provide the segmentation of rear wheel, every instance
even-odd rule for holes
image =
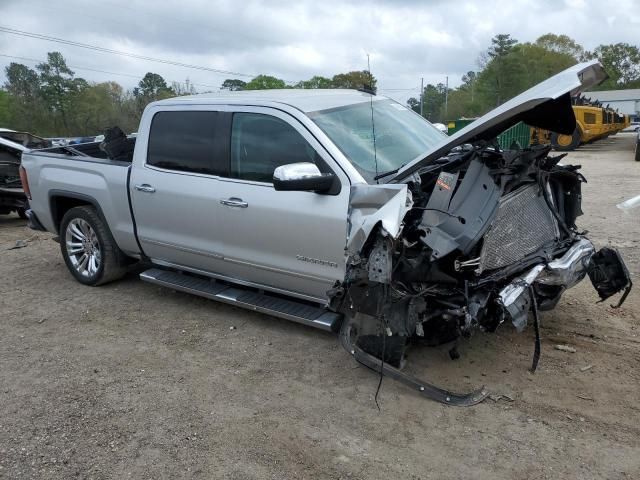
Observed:
[[[635,161],[640,162],[640,138],[639,138],[636,143],[635,150]]]
[[[121,278],[126,272],[125,262],[126,258],[115,243],[110,232],[93,207],[87,206],[71,208],[63,217],[60,229],[60,243],[62,255],[69,270],[78,282],[86,285],[97,286]]]
[[[551,138],[551,143],[555,150],[562,151],[568,151],[575,150],[580,144],[581,140],[581,136],[578,126],[571,135],[567,135],[555,133],[552,133]]]
[[[25,208],[21,208],[23,207],[17,209],[17,213],[20,218],[24,220],[28,218],[27,217],[25,209]]]

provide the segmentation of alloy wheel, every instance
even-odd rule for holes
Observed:
[[[74,218],[68,223],[65,234],[66,252],[71,264],[80,275],[87,277],[91,277],[97,274],[100,267],[102,259],[102,254],[97,236],[95,231],[87,221],[81,218]]]

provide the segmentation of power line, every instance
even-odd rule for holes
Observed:
[[[120,76],[124,76],[139,79],[143,78],[143,75],[137,75],[124,73],[114,72],[86,67],[75,66],[73,65],[68,65],[68,67],[77,70],[84,70],[101,73]],[[0,53],[0,57],[4,57],[36,63],[46,63],[48,60],[37,59],[26,57],[15,56],[11,55],[5,54]],[[190,80],[189,84],[210,88],[220,89],[220,85],[217,86],[211,85],[192,82]],[[171,82],[182,83],[175,80],[167,79]]]
[[[8,27],[0,26],[0,32],[26,37],[78,47],[100,52],[123,56],[143,60],[166,64],[198,70],[207,71],[220,74],[235,76],[249,77],[254,78],[256,75],[218,69],[197,65],[190,64],[136,54],[82,43],[51,36],[30,32],[22,31]]]
[[[138,79],[142,79],[143,75],[136,75],[119,72],[115,72],[97,69],[72,65],[68,65],[68,67],[77,70],[83,70],[113,75],[122,76]],[[0,57],[10,58],[35,63],[46,63],[47,60],[24,57],[11,55],[0,53]],[[413,88],[387,88],[389,89],[382,88],[378,89],[379,91],[396,92],[414,91],[419,90],[418,86]],[[220,89],[220,86],[211,85],[193,82],[188,82],[195,86],[207,87],[208,88]],[[182,82],[170,79],[166,79],[171,82],[181,83]],[[389,94],[386,95],[398,101],[401,101]]]
[[[69,68],[73,68],[75,69],[92,71],[101,73],[105,73],[114,75],[125,76],[133,78],[141,78],[140,76],[131,74],[120,73],[101,70],[85,67],[81,67],[77,66],[67,65]],[[0,57],[4,57],[36,63],[41,62],[47,63],[47,60],[37,59],[26,57],[17,56],[5,54],[0,53]]]

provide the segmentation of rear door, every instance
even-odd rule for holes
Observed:
[[[221,250],[231,276],[244,281],[266,285],[313,299],[325,299],[327,290],[345,277],[345,251],[350,183],[346,175],[314,137],[301,123],[289,114],[275,109],[259,107],[234,107],[229,146],[230,168],[226,178],[220,178],[218,193],[221,209],[219,219],[223,227],[221,233],[224,239]],[[333,173],[338,177],[334,188],[328,195],[311,192],[276,191],[272,183],[273,171],[277,166],[297,162],[312,162],[317,164],[321,171]]]
[[[165,107],[151,115],[150,125],[143,126],[142,131],[149,131],[148,135],[139,135],[130,180],[130,193],[138,237],[144,253],[154,261],[189,267],[211,272],[223,272],[221,222],[218,216],[219,196],[219,175],[226,175],[228,167],[227,123],[222,120],[223,114],[208,107],[190,106],[188,111],[183,107]]]

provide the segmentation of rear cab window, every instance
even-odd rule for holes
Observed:
[[[224,142],[221,136],[225,130],[221,124],[222,115],[218,112],[212,111],[163,111],[155,114],[151,124],[147,154],[147,165],[169,170],[216,175],[226,175],[228,171],[226,153],[223,148]]]

